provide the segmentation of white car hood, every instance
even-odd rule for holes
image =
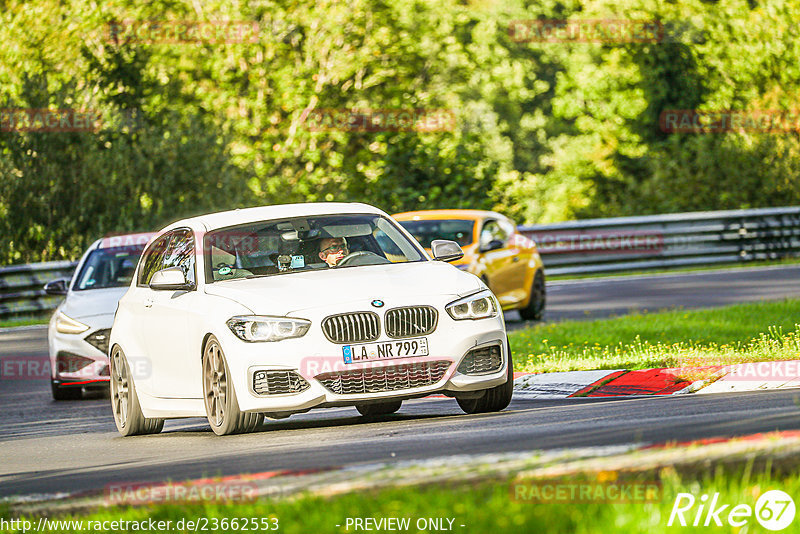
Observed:
[[[92,289],[70,292],[62,306],[61,311],[68,316],[77,319],[105,315],[114,315],[119,301],[128,289],[128,286],[120,287],[97,289]]]
[[[394,296],[403,298],[436,295],[450,295],[456,298],[483,289],[483,283],[475,276],[438,261],[426,261],[401,264],[364,266],[322,270],[216,282],[205,286],[206,293],[231,299],[249,308],[253,313],[284,316],[298,311],[330,306],[334,302],[341,304],[374,299],[389,301]]]

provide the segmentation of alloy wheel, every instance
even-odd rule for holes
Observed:
[[[129,385],[127,367],[120,350],[116,350],[112,356],[111,375],[111,394],[115,419],[116,417],[121,427],[125,427],[128,416],[129,392]]]
[[[220,426],[224,423],[225,413],[225,408],[227,400],[227,379],[224,362],[219,344],[213,340],[207,347],[203,366],[204,370],[205,392],[205,400],[207,413],[213,417],[213,422],[215,426]]]

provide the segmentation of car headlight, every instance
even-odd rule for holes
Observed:
[[[495,298],[490,291],[480,291],[482,292],[462,298],[447,305],[445,308],[448,314],[455,320],[473,320],[487,318],[496,316],[498,312],[498,306]]]
[[[79,334],[89,329],[89,326],[69,317],[60,311],[56,318],[56,323],[55,323],[57,332],[67,334]]]
[[[250,342],[271,342],[285,339],[301,337],[306,334],[311,325],[310,321],[303,319],[283,317],[253,316],[236,316],[229,319],[226,323],[233,333],[242,340]]]

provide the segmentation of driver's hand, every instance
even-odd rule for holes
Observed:
[[[329,254],[327,258],[327,260],[330,266],[336,266],[338,263],[345,255],[343,251],[337,251],[339,252]]]

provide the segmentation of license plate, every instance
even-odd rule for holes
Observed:
[[[343,356],[345,364],[357,363],[369,361],[420,356],[428,356],[428,350],[427,338],[418,338],[365,344],[351,345],[347,345],[343,346]]]

